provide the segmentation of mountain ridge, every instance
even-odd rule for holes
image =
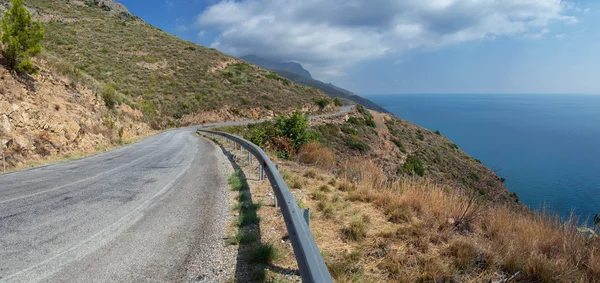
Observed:
[[[283,68],[277,68],[282,64],[288,64],[286,63],[279,63],[253,55],[240,56],[240,58],[248,62],[276,73],[279,75],[299,84],[312,87],[320,90],[329,96],[333,98],[339,97],[362,105],[369,109],[385,113],[391,113],[384,108],[366,98],[360,96],[350,91],[330,83],[325,83],[311,77],[309,71],[305,70],[300,63],[293,63],[299,65],[301,69],[307,72],[308,76],[301,74],[304,72],[291,70]]]

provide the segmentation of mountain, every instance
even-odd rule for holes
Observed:
[[[389,113],[387,110],[375,103],[348,90],[341,88],[330,83],[325,83],[321,81],[313,79],[308,71],[303,68],[299,63],[280,63],[272,61],[253,55],[239,57],[248,62],[272,71],[283,77],[288,79],[293,82],[318,89],[322,91],[330,97],[337,97],[348,100],[362,105],[372,110],[385,113]],[[293,64],[294,68],[291,68],[289,64]]]
[[[308,78],[313,79],[309,71],[303,68],[301,64],[294,62],[276,62],[272,61],[253,55],[248,55],[240,57],[240,58],[248,62],[266,69],[273,70],[281,70],[289,72]]]

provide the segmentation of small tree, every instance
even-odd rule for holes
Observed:
[[[20,72],[32,73],[36,72],[33,64],[29,58],[36,55],[41,52],[41,41],[44,36],[44,31],[39,21],[32,21],[31,15],[26,9],[23,4],[24,0],[12,0],[10,9],[4,13],[0,27],[2,32],[1,40],[4,45],[4,56],[7,61],[7,65],[11,68],[15,69]]]
[[[294,113],[287,117],[283,116],[279,117],[276,121],[276,123],[281,132],[282,135],[288,138],[293,142],[293,146],[296,151],[299,147],[311,140],[313,138],[309,129],[309,119],[308,115],[303,115],[300,109],[297,109]]]

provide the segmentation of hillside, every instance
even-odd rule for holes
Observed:
[[[375,103],[363,97],[357,95],[352,92],[336,86],[330,83],[326,83],[316,80],[311,77],[309,72],[304,69],[301,65],[296,63],[302,71],[297,70],[297,67],[293,69],[285,67],[290,63],[281,63],[275,62],[251,55],[247,56],[243,56],[240,58],[256,65],[268,69],[289,80],[298,84],[315,88],[320,90],[329,96],[333,98],[337,97],[354,102],[376,111],[385,113],[389,113],[387,110]]]
[[[31,0],[26,3],[36,17],[42,20],[46,33],[43,45],[47,52],[73,65],[74,69],[60,71],[73,77],[73,84],[77,84],[77,74],[84,73],[107,85],[114,87],[119,94],[118,101],[142,111],[146,120],[157,127],[198,122],[202,112],[229,109],[231,116],[270,116],[303,106],[307,110],[319,110],[313,100],[325,96],[314,89],[298,86],[263,69],[252,66],[238,59],[175,37],[152,26],[126,12],[125,8],[113,9],[114,1],[100,1],[92,2]]]
[[[33,59],[39,74],[28,76],[17,75],[0,65],[1,80],[3,87],[0,91],[0,147],[7,147],[7,169],[12,170],[43,163],[92,153],[135,140],[167,128],[211,122],[268,118],[300,108],[307,113],[333,111],[332,107],[322,109],[315,101],[328,97],[316,89],[298,85],[273,73],[217,51],[182,40],[153,27],[129,12],[125,6],[112,0],[83,1],[79,0],[27,0],[24,4],[35,20],[39,18],[45,30],[42,53]],[[10,6],[10,0],[0,0],[0,14]]]

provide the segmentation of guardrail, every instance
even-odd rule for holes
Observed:
[[[254,155],[261,167],[261,172],[265,172],[273,189],[276,200],[282,213],[300,271],[303,282],[333,282],[332,278],[327,268],[308,225],[304,217],[304,212],[300,209],[295,200],[287,185],[279,173],[277,168],[263,150],[256,145],[240,137],[230,134],[222,132],[198,129],[198,132],[202,132],[210,134],[224,137],[238,144]]]

